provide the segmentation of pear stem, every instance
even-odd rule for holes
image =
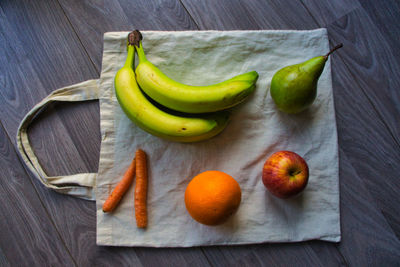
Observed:
[[[328,59],[329,55],[331,54],[338,49],[344,46],[343,45],[341,42],[340,44],[339,44],[329,51],[324,57],[326,59]]]

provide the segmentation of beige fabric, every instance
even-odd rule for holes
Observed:
[[[58,176],[50,177],[45,173],[38,160],[30,144],[27,132],[28,127],[38,114],[46,108],[51,102],[62,101],[71,102],[93,100],[98,99],[99,89],[98,80],[89,80],[84,82],[69,86],[56,90],[32,108],[20,123],[17,133],[17,144],[19,153],[27,166],[34,175],[38,179],[46,186],[58,192],[90,200],[94,200],[95,198],[93,189],[97,175],[96,173],[82,173],[66,176]]]
[[[97,245],[170,247],[269,242],[290,242],[314,239],[340,241],[337,136],[332,91],[330,61],[326,66],[319,82],[318,98],[308,111],[300,115],[286,115],[277,111],[269,94],[269,83],[274,73],[281,68],[327,52],[329,47],[326,29],[309,31],[223,31],[143,32],[143,44],[148,59],[172,78],[185,83],[199,85],[214,83],[251,70],[257,70],[260,76],[255,94],[244,104],[234,109],[230,124],[221,134],[214,138],[200,143],[184,144],[165,141],[146,133],[133,124],[125,115],[120,108],[114,94],[113,80],[116,72],[124,63],[126,55],[126,39],[128,32],[114,32],[105,34],[102,72],[100,82],[101,90],[100,94],[102,141],[96,191],[97,201]],[[210,227],[198,224],[187,213],[184,202],[184,191],[191,178],[204,170],[220,170],[232,175],[239,183],[242,189],[242,203],[237,213],[225,225]],[[303,156],[309,164],[311,175],[308,187],[299,198],[288,200],[281,200],[271,196],[265,189],[261,181],[262,165],[269,155],[278,150],[292,150]],[[149,224],[146,230],[136,229],[134,213],[133,188],[129,191],[118,208],[111,214],[104,214],[100,208],[112,189],[120,179],[130,163],[137,148],[142,148],[149,155]]]
[[[126,39],[128,32],[112,32],[104,34],[104,47],[101,77],[98,81],[90,81],[56,91],[36,106],[25,118],[21,124],[17,137],[18,147],[26,164],[43,184],[60,192],[94,200],[95,191],[97,214],[97,244],[117,246],[187,247],[193,246],[271,242],[292,242],[316,239],[336,242],[340,240],[338,153],[337,134],[332,89],[330,61],[328,61],[319,82],[317,99],[309,110],[299,115],[287,115],[277,111],[269,93],[269,87],[272,76],[278,69],[327,52],[329,45],[326,28],[308,31],[193,31],[171,32],[143,31],[143,44],[149,60],[174,79],[188,84],[201,85],[214,83],[251,70],[256,70],[260,75],[255,93],[243,104],[233,110],[230,124],[220,135],[207,141],[189,144],[174,143],[162,140],[144,132],[130,121],[121,110],[115,97],[113,82],[116,71],[123,65],[126,55]],[[29,144],[26,129],[32,119],[49,101],[81,101],[98,97],[100,101],[101,131],[102,139],[98,174],[80,174],[64,177],[47,177],[40,166]],[[204,170],[219,170],[228,173],[238,181],[242,190],[242,202],[238,211],[227,223],[216,227],[201,226],[189,216],[184,206],[184,191],[191,178]],[[310,166],[310,179],[306,190],[298,198],[287,200],[277,199],[266,191],[261,180],[262,166],[267,157],[277,150],[292,150],[303,156]],[[141,148],[147,152],[149,159],[149,187],[148,198],[149,224],[147,230],[137,229],[134,216],[133,187],[129,190],[117,209],[112,214],[104,214],[101,208],[105,200],[129,165],[137,148]],[[76,183],[77,187],[62,186],[63,183]]]

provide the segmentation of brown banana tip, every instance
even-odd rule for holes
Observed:
[[[142,35],[139,30],[135,30],[130,33],[129,33],[128,37],[128,41],[129,45],[133,45],[138,47],[140,46],[140,42],[143,38],[142,39]]]

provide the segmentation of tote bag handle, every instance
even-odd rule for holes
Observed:
[[[39,179],[45,186],[58,192],[89,200],[95,200],[94,188],[96,180],[97,173],[81,173],[65,176],[49,176],[45,173],[38,160],[30,144],[27,131],[28,127],[37,116],[41,112],[52,102],[61,101],[72,102],[94,100],[99,99],[99,80],[90,80],[62,88],[54,91],[31,109],[22,120],[18,128],[17,135],[17,144],[18,150],[24,162],[37,179]]]

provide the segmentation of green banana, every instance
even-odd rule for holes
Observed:
[[[183,84],[173,80],[167,76],[149,61],[147,59],[143,49],[141,41],[136,46],[139,59],[139,63],[135,71],[138,84],[145,93],[160,104],[174,110],[190,113],[204,113],[222,110],[232,107],[242,102],[254,91],[256,82],[258,78],[258,73],[254,71],[239,75],[223,82],[207,86],[192,86]],[[134,31],[138,38],[141,40],[141,35],[139,31]]]
[[[135,54],[135,48],[133,44],[135,40],[131,33],[128,38],[128,53],[126,61],[124,65],[116,74],[114,82],[116,95],[119,103],[126,115],[142,129],[154,135],[168,140],[180,142],[194,142],[204,140],[213,137],[222,131],[228,123],[229,113],[225,112],[216,113],[206,116],[200,118],[184,117],[170,114],[159,109],[150,102],[143,94],[139,88],[136,81],[133,66]]]

